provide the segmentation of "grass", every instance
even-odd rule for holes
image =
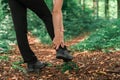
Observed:
[[[79,51],[87,51],[85,50],[90,51],[98,50],[103,51],[108,51],[112,49],[113,50],[120,50],[120,28],[119,30],[120,27],[116,25],[114,25],[110,24],[112,25],[108,24],[110,25],[102,28],[97,29],[97,30],[89,35],[88,38],[87,38],[83,41],[78,43],[78,44],[71,46],[71,49]]]
[[[0,56],[0,61],[8,61],[9,59],[9,57],[7,56]]]
[[[17,61],[12,63],[12,68],[23,72],[24,73],[28,72],[22,67],[21,68],[21,64],[24,62],[22,61]]]

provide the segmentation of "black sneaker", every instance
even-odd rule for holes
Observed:
[[[72,61],[73,57],[74,56],[70,55],[70,51],[66,49],[68,48],[65,47],[64,48],[60,48],[57,50],[56,51],[56,58],[59,59],[63,59],[64,62],[67,62]]]
[[[38,74],[40,70],[47,66],[47,63],[43,63],[43,62],[38,61],[34,63],[28,63],[27,65],[28,69],[26,70],[29,72],[38,72]]]

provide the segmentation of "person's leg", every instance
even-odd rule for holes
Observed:
[[[46,63],[43,63],[37,60],[37,58],[34,54],[32,50],[30,48],[27,37],[27,21],[26,16],[27,8],[21,3],[20,3],[16,0],[9,0],[9,5],[11,10],[13,22],[14,24],[16,34],[19,50],[20,48],[20,51],[25,63],[27,63],[27,71],[30,72],[37,72],[35,71],[39,72],[39,70],[40,70],[46,66]]]
[[[9,0],[9,4],[11,12],[14,25],[15,29],[16,35],[17,40],[19,49],[24,60],[24,62],[29,63],[33,63],[37,61],[37,59],[32,50],[30,49],[27,37],[27,22],[26,15],[27,9],[24,5],[20,3],[16,0]]]
[[[49,9],[44,1],[45,0],[17,0],[19,1],[25,5],[25,6],[31,10],[36,13],[37,16],[41,19],[42,19],[42,20],[45,24],[45,26],[50,36],[51,40],[53,40],[54,36],[54,30],[52,20],[52,15]]]
[[[53,24],[52,15],[49,9],[44,1],[45,0],[18,0],[25,5],[27,7],[37,14],[37,17],[38,15],[40,19],[41,18],[45,24],[45,25],[50,36],[53,41],[54,35],[54,29]],[[72,60],[72,56],[70,55],[68,50],[67,49],[65,45],[63,49],[61,46],[56,50],[58,54],[59,53],[61,54],[56,56],[56,57],[60,59],[64,59],[64,61]]]

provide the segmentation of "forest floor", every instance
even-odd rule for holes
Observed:
[[[47,62],[49,62],[51,66],[48,66],[41,70],[39,74],[35,73],[27,73],[22,71],[18,69],[16,69],[12,67],[13,63],[21,60],[20,52],[19,51],[17,46],[15,45],[13,50],[10,53],[10,54],[0,54],[0,56],[6,56],[6,55],[10,58],[9,59],[8,61],[3,60],[0,60],[0,80],[120,80],[120,51],[115,52],[111,53],[106,53],[108,54],[99,51],[89,52],[72,52],[74,57],[73,62],[75,62],[79,67],[80,68],[76,71],[74,70],[68,71],[68,70],[64,73],[62,73],[60,68],[57,67],[60,66],[63,64],[63,61],[55,58],[55,50],[50,46],[41,44],[36,38],[32,36],[28,36],[30,44],[30,45],[32,49],[35,53],[39,60]],[[76,38],[73,40],[66,43],[68,47],[69,46],[72,45],[84,39],[85,37],[83,36],[79,36],[81,37]],[[20,66],[24,69],[26,69],[26,64],[21,64]]]

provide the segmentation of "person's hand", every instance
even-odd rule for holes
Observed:
[[[64,47],[64,38],[63,31],[59,32],[61,33],[58,32],[55,36],[53,40],[53,45],[56,50],[60,47],[58,46]]]

